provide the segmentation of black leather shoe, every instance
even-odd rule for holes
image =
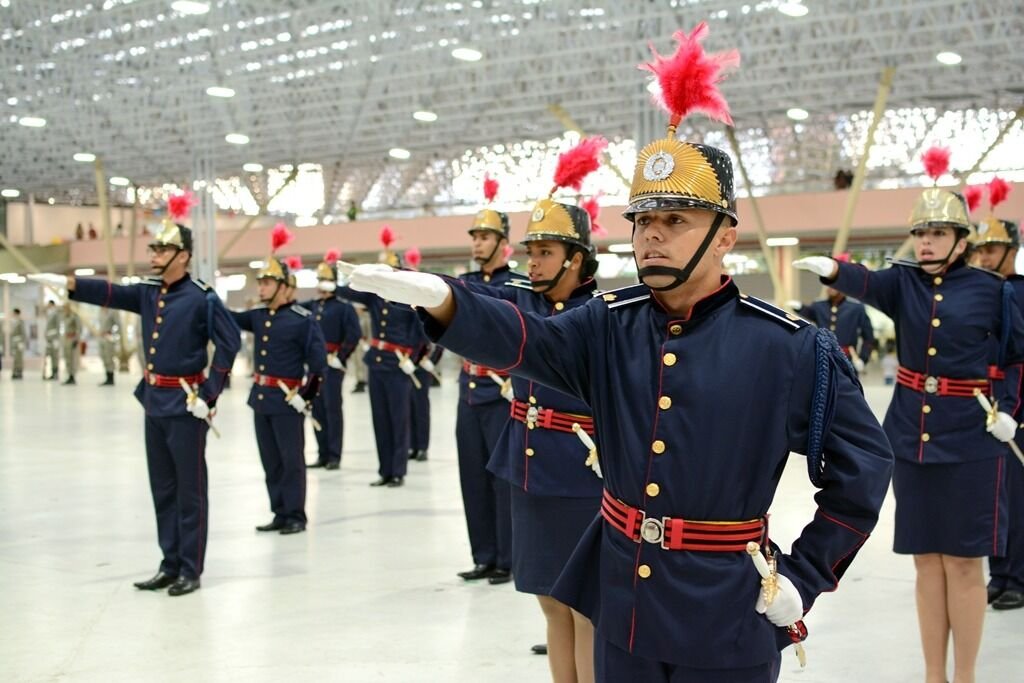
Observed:
[[[185,577],[178,577],[178,579],[172,584],[168,590],[168,595],[173,596],[179,596],[188,594],[197,590],[200,588],[200,581],[198,578],[194,579],[190,579]]]
[[[340,469],[340,462],[334,461],[330,461],[325,464],[325,470],[336,470]]]
[[[280,534],[285,535],[295,534],[297,533],[304,532],[306,527],[304,523],[294,521],[286,523],[280,531]]]
[[[385,485],[392,488],[404,486],[404,477],[394,477]]]
[[[145,581],[137,582],[133,584],[137,589],[144,590],[158,590],[166,588],[174,583],[178,577],[166,573],[162,571],[158,571],[153,577]]]
[[[364,393],[366,390],[366,382],[358,381],[352,392],[353,394],[360,393]]]
[[[285,522],[274,519],[271,523],[255,527],[258,532],[268,532],[281,531],[285,526]]]
[[[318,461],[306,465],[307,469],[320,468],[325,468],[329,464],[325,461],[319,460]]]
[[[494,565],[484,564],[476,564],[472,570],[464,571],[458,573],[458,576],[463,579],[469,581],[481,579],[489,577],[495,570]]]
[[[987,600],[988,604],[992,604],[995,600],[999,598],[1001,594],[1005,591],[1005,588],[997,587],[990,585],[987,588]]]
[[[1009,610],[1018,609],[1024,607],[1024,594],[1015,590],[1005,590],[997,599],[992,602],[993,609],[998,610]]]
[[[61,384],[66,385],[76,385],[76,381],[74,377],[75,376],[70,376]]]
[[[415,455],[414,460],[421,462],[428,460],[428,455],[426,450],[418,450]]]
[[[531,647],[531,652],[536,655],[548,655],[548,648],[546,644],[538,644]]]
[[[495,569],[488,578],[488,583],[492,585],[498,585],[510,582],[512,577],[511,575],[511,571],[507,569]]]
[[[370,483],[370,486],[377,487],[389,485],[392,479],[391,477],[382,477],[377,480]]]

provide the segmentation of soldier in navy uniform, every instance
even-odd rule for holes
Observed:
[[[1006,441],[1013,439],[1017,425],[1010,413],[1015,410],[1024,350],[1024,322],[1011,286],[996,274],[968,266],[964,260],[969,223],[964,195],[936,187],[925,190],[912,210],[911,229],[916,261],[894,261],[892,268],[876,271],[824,257],[806,257],[794,265],[819,274],[824,283],[879,309],[895,321],[899,364],[896,388],[883,425],[896,455],[893,483],[896,506],[894,552],[913,555],[917,575],[916,594],[927,681],[946,681],[948,641],[953,635],[955,680],[973,680],[986,606],[986,593],[982,557],[1003,554],[1006,544]],[[994,338],[1000,368],[1006,375],[995,411],[985,414],[975,394],[990,394],[989,364]],[[924,163],[935,182],[948,168],[949,150],[935,147],[925,152]]]
[[[600,294],[585,305],[549,318],[526,312],[437,276],[353,269],[351,285],[423,307],[427,334],[444,346],[576,397],[591,405],[604,478],[601,516],[589,527],[554,588],[552,596],[594,620],[596,679],[603,681],[775,681],[779,673],[781,648],[804,635],[798,622],[820,593],[833,590],[874,526],[888,485],[893,458],[887,440],[865,401],[852,369],[831,334],[740,291],[723,269],[722,258],[735,246],[737,217],[730,158],[723,150],[675,139],[676,125],[695,107],[730,122],[716,83],[722,66],[739,60],[735,54],[706,57],[698,45],[707,28],[702,23],[690,36],[678,31],[679,52],[648,66],[658,73],[664,99],[672,114],[668,136],[646,146],[638,156],[626,217],[633,222],[633,247],[642,284]],[[806,454],[810,479],[818,488],[816,513],[785,555],[768,535],[766,516],[790,451]],[[759,543],[777,569],[771,577],[777,590],[765,591],[747,550],[749,541]]]
[[[311,312],[291,300],[290,268],[272,254],[256,277],[261,305],[247,311],[232,314],[241,329],[253,333],[255,368],[248,404],[254,411],[255,432],[273,516],[272,522],[255,527],[260,532],[277,532],[286,535],[305,531],[307,520],[305,510],[306,472],[304,457],[304,420],[318,391],[327,362],[324,337]]]
[[[67,287],[71,299],[141,314],[146,358],[145,375],[134,393],[144,408],[147,462],[163,559],[157,572],[151,579],[133,584],[142,591],[169,588],[168,595],[179,596],[198,590],[203,569],[208,525],[207,473],[204,451],[211,413],[240,346],[239,329],[211,287],[188,276],[193,243],[191,230],[168,219],[149,246],[150,265],[155,276],[133,285],[115,285],[103,280],[47,275],[28,276],[38,281]],[[169,215],[178,220],[187,213],[190,202],[186,196],[171,197]],[[207,345],[212,342],[215,350],[208,369]]]
[[[303,303],[303,307],[311,310],[323,334],[326,346],[326,367],[322,386],[313,401],[313,416],[323,428],[315,431],[318,447],[318,459],[307,467],[337,470],[340,466],[343,445],[344,427],[342,386],[345,375],[345,365],[358,344],[361,334],[358,317],[353,306],[336,295],[337,283],[337,270],[335,264],[341,253],[336,250],[329,250],[317,268],[319,298]]]
[[[512,522],[512,573],[517,591],[536,595],[547,622],[546,648],[554,681],[593,681],[593,626],[589,619],[552,597],[553,586],[583,534],[600,510],[602,488],[598,465],[572,429],[575,424],[592,435],[594,430],[590,409],[581,399],[513,374],[512,417],[494,449],[487,469],[510,485]],[[588,303],[597,289],[593,276],[598,266],[591,240],[591,219],[586,211],[574,205],[548,199],[538,202],[522,243],[527,249],[529,282],[511,280],[502,288],[481,287],[477,291],[513,302],[517,308],[545,317],[555,316]]]
[[[1004,555],[989,557],[989,579],[987,591],[987,600],[996,611],[1024,608],[1024,465],[1015,457],[1007,456],[1006,471],[1008,533]],[[974,253],[978,266],[1002,275],[1014,290],[1018,306],[1024,306],[1024,276],[1017,273],[1015,264],[1020,245],[1019,227],[1014,221],[998,219],[993,213],[979,223],[974,245]],[[1000,178],[994,178],[990,185],[991,205],[992,211],[1004,198],[1009,185]],[[991,367],[990,376],[997,381],[1006,381],[998,367]],[[1015,439],[1018,446],[1024,448],[1024,431],[1018,430]],[[1013,412],[1014,419],[1020,421],[1021,413],[1018,400],[1017,410]]]
[[[871,321],[863,304],[848,297],[834,288],[827,288],[827,299],[817,301],[799,309],[798,313],[821,328],[830,330],[836,336],[840,346],[859,373],[863,372],[876,345],[876,341]],[[849,261],[849,254],[840,254],[835,259]]]
[[[413,379],[417,367],[413,359],[418,356],[426,342],[422,326],[415,312],[406,305],[389,301],[370,293],[359,291],[344,286],[337,289],[339,297],[364,305],[371,320],[371,337],[368,341],[370,349],[363,355],[367,370],[372,418],[379,462],[378,478],[370,486],[395,488],[403,486],[407,471],[410,443],[410,413],[412,402]],[[401,266],[401,258],[389,248],[392,240],[390,227],[382,231],[382,241],[385,246],[385,259],[392,265]],[[383,264],[371,264],[370,268],[388,268]]]
[[[511,578],[511,518],[509,485],[486,469],[487,463],[509,418],[508,397],[502,396],[502,386],[494,381],[495,376],[505,383],[509,373],[467,359],[463,361],[459,379],[459,397],[456,421],[456,439],[461,490],[474,567],[457,574],[466,581],[486,579],[493,584],[507,583]],[[460,276],[463,282],[499,287],[514,279],[526,279],[510,270],[505,249],[509,236],[508,214],[488,207],[478,212],[469,230],[472,258],[481,267]],[[498,181],[485,177],[484,194],[490,204],[498,192]]]
[[[431,358],[435,345],[425,344],[418,353],[419,357],[414,359],[416,366],[415,376],[420,385],[414,385],[412,393],[412,405],[410,411],[410,439],[409,462],[416,461],[422,462],[427,460],[430,441],[431,417],[429,392],[436,380],[436,367]]]

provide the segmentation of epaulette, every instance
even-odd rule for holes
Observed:
[[[1006,280],[1007,278],[999,272],[983,268],[979,266],[968,264],[968,267],[995,277],[1001,280]]]
[[[809,322],[797,316],[760,299],[744,294],[740,294],[740,303],[748,308],[758,312],[793,330],[798,330],[811,324]]]
[[[599,298],[605,301],[609,309],[624,307],[629,305],[646,301],[650,299],[650,290],[646,285],[640,284],[635,284],[611,290],[593,292],[593,298]]]
[[[308,309],[298,304],[293,304],[289,307],[292,311],[304,317],[312,316],[312,312]]]
[[[150,276],[141,279],[139,283],[142,284],[154,286],[162,286],[163,282],[161,278],[152,277]]]
[[[529,278],[526,274],[515,271],[510,271],[510,280],[518,280],[522,281],[529,282]]]
[[[504,283],[504,287],[505,286],[515,287],[532,291],[533,287],[529,280],[522,280],[510,279]]]
[[[212,289],[211,286],[206,283],[200,279],[196,278],[191,278],[191,281],[203,291],[208,292]]]
[[[911,268],[920,269],[920,264],[916,261],[910,259],[898,258],[887,258],[886,261],[891,265],[902,266]]]
[[[268,308],[267,304],[265,303],[260,302],[250,307],[249,310],[253,310],[266,309]]]

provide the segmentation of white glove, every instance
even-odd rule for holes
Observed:
[[[360,348],[363,353],[367,352],[372,347],[365,341],[361,341],[360,344]]]
[[[337,285],[335,282],[328,280],[319,280],[316,288],[320,291],[329,293],[333,292],[337,289]]]
[[[1008,442],[1012,441],[1017,429],[1017,424],[1014,420],[1011,415],[1001,411],[996,413],[996,419],[987,425],[986,429],[993,437],[1002,442]]]
[[[340,370],[344,368],[344,364],[340,360],[336,354],[332,353],[327,355],[327,364],[332,368]]]
[[[837,273],[838,269],[836,261],[829,257],[813,256],[795,260],[791,263],[795,268],[812,272],[822,277],[831,278]]]
[[[863,373],[865,368],[865,363],[857,354],[853,353],[851,356],[851,361],[858,373]]]
[[[424,357],[419,364],[423,369],[432,374],[436,374],[436,366],[428,357]]]
[[[42,285],[47,285],[59,289],[67,289],[68,281],[68,276],[51,273],[30,273],[26,275],[27,279]]]
[[[603,474],[600,465],[599,460],[596,456],[592,461],[590,465],[591,469],[598,477],[603,479]]]
[[[201,420],[206,420],[210,414],[210,409],[207,403],[202,399],[197,396],[192,400],[187,402],[187,408],[188,412],[198,419]]]
[[[441,277],[427,273],[408,271],[396,271],[383,264],[366,264],[355,267],[350,276],[350,287],[355,290],[374,293],[386,300],[421,307],[436,307],[444,303],[450,293],[450,288]]]
[[[514,401],[514,391],[513,386],[511,380],[507,380],[502,383],[500,392],[502,397],[510,403]]]
[[[803,305],[801,301],[797,300],[787,300],[784,305],[791,310],[796,311],[800,309]]]
[[[406,374],[410,376],[414,374],[416,370],[416,366],[409,357],[404,357],[399,363],[400,369]]]
[[[779,627],[788,627],[801,619],[803,615],[802,601],[797,590],[790,580],[782,574],[776,574],[778,591],[771,605],[765,605],[763,590],[760,592],[755,608],[756,613],[764,614],[769,621]]]
[[[290,398],[287,399],[287,403],[296,411],[304,414],[307,408],[307,404],[305,399],[296,393]]]

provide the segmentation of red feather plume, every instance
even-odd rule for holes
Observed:
[[[420,250],[416,247],[411,247],[404,252],[404,260],[409,267],[417,270],[422,260],[422,256]]]
[[[285,258],[284,262],[292,273],[301,269],[302,269],[302,262],[301,257],[296,255],[297,256],[290,256]]]
[[[493,202],[499,190],[499,185],[498,181],[485,174],[483,184],[483,192],[487,202]]]
[[[597,237],[604,237],[608,235],[607,230],[602,227],[597,221],[600,211],[600,206],[599,201],[600,195],[596,195],[582,201],[579,205],[589,214],[591,225],[591,235]]]
[[[974,212],[979,205],[981,201],[984,190],[984,188],[980,186],[969,186],[964,189],[964,195],[969,212]]]
[[[1007,197],[1011,188],[1008,182],[1001,178],[994,177],[988,184],[989,200],[990,204],[993,209],[999,204],[1003,202]]]
[[[172,219],[179,222],[185,218],[194,206],[198,205],[198,200],[192,192],[188,191],[170,196],[167,201],[168,212]]]
[[[503,257],[506,259],[510,258],[514,254],[515,248],[507,243],[503,248]]]
[[[381,229],[379,235],[379,240],[386,249],[390,247],[395,241],[395,236],[393,231],[389,225],[384,225]]]
[[[293,234],[282,221],[274,225],[271,236],[272,253],[277,251],[281,247],[289,243],[293,238]]]
[[[582,139],[577,145],[563,153],[559,157],[554,177],[555,186],[551,193],[561,187],[570,187],[578,191],[587,175],[599,168],[600,164],[600,154],[606,147],[608,143],[606,139],[600,136]]]
[[[669,57],[661,56],[651,44],[650,49],[654,58],[652,62],[640,64],[638,68],[654,73],[660,86],[660,95],[655,97],[655,102],[670,114],[672,124],[676,125],[692,112],[702,112],[711,118],[732,126],[732,121],[728,105],[718,87],[727,70],[738,67],[741,58],[737,50],[710,54],[706,53],[701,44],[709,30],[706,22],[700,22],[689,35],[677,30],[672,36],[678,43],[675,53]]]
[[[341,255],[341,251],[337,249],[332,248],[327,251],[324,257],[324,262],[332,265],[340,259]]]
[[[927,175],[936,181],[948,171],[951,152],[949,148],[934,146],[923,152],[921,159]]]

